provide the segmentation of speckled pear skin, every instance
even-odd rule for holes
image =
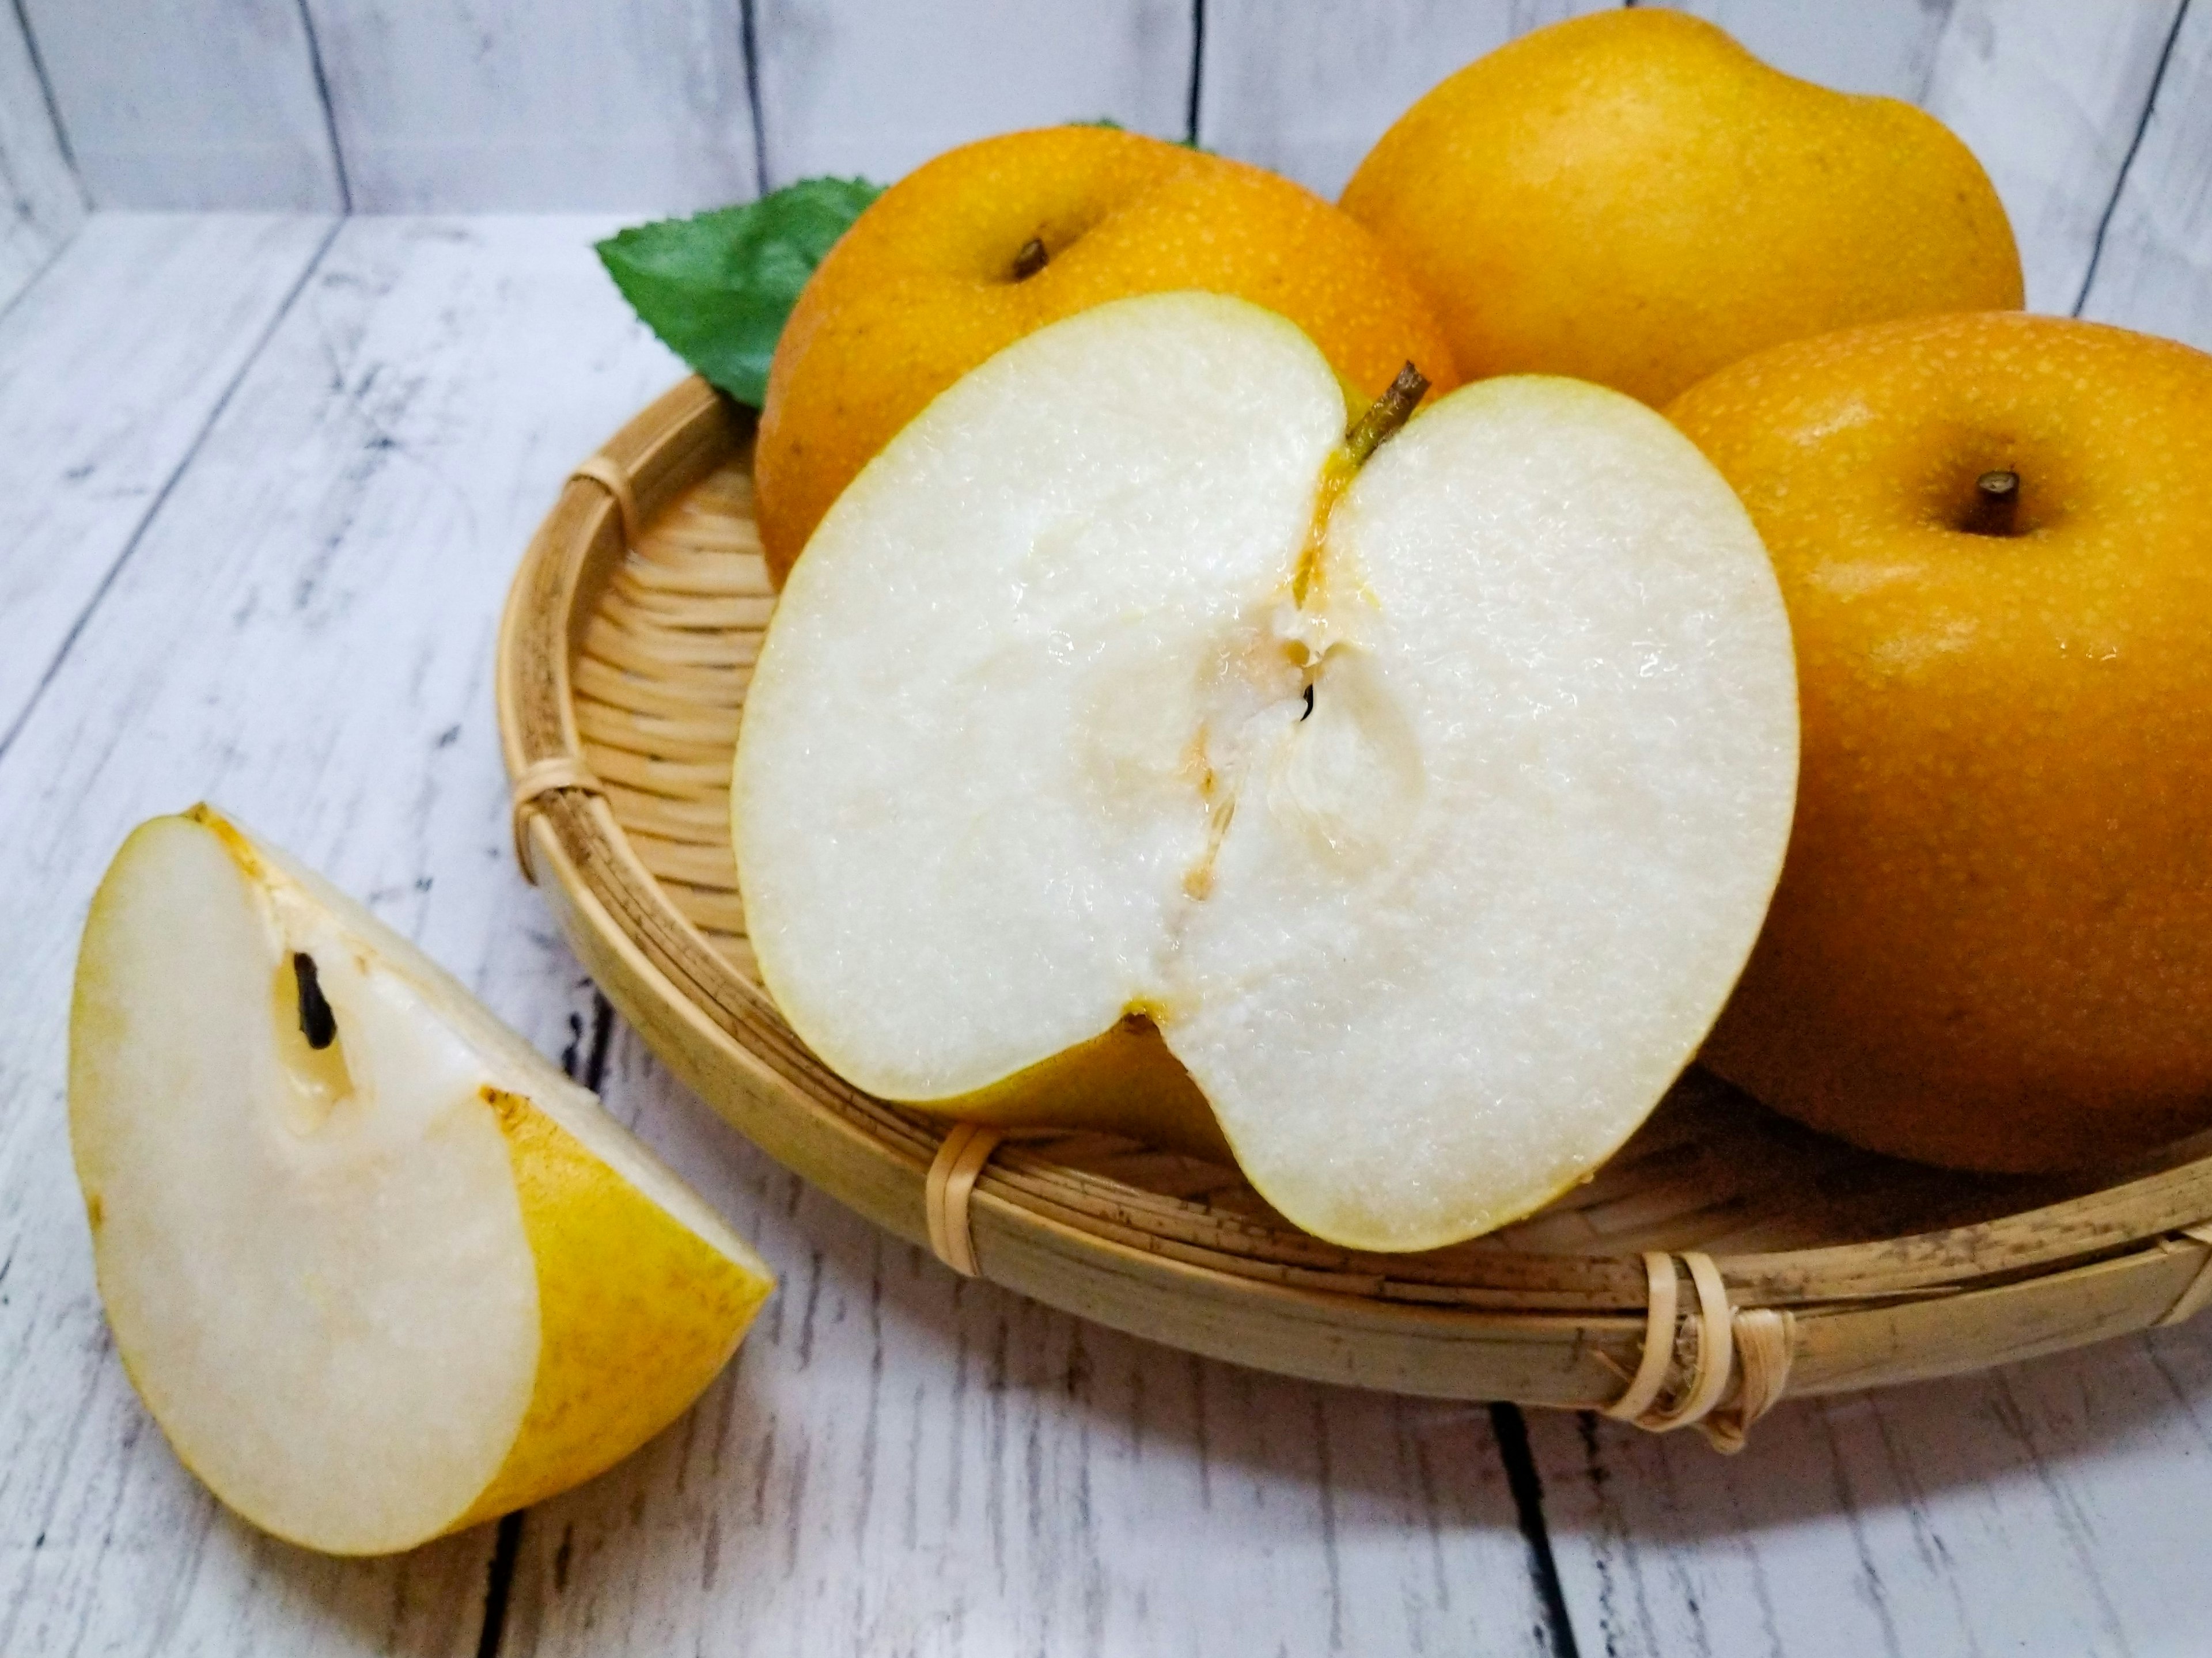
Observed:
[[[1291,319],[1321,349],[1346,385],[1349,408],[1364,409],[1413,359],[1440,396],[1460,381],[1429,302],[1370,233],[1302,186],[1258,167],[1133,133],[1074,125],[1001,135],[953,149],[918,168],[864,211],[808,282],[781,336],[770,372],[755,459],[763,550],[778,586],[824,513],[865,464],[936,396],[977,364],[1036,328],[1103,302],[1144,293],[1195,289],[1242,297]],[[1015,262],[1032,238],[1043,245],[1048,263],[1017,281]]]
[[[1779,1109],[1872,1149],[1972,1169],[2039,1170],[2106,1162],[2212,1123],[2212,357],[2168,341],[2069,319],[1990,313],[1890,323],[1776,348],[1714,375],[1668,411],[1741,495],[1774,560],[1796,639],[1803,722],[1801,801],[1778,894],[1749,968],[1705,1052],[1714,1068]],[[1978,477],[1995,468],[2020,475],[2015,536],[1971,533]]]
[[[1935,118],[1896,100],[1843,94],[1771,70],[1712,24],[1667,9],[1614,9],[1538,29],[1461,70],[1419,100],[1379,141],[1343,192],[1341,205],[1381,239],[1435,302],[1463,376],[1539,371],[1595,380],[1659,406],[1722,366],[1771,344],[1847,326],[1913,314],[2020,307],[2024,291],[2018,253],[2002,205],[1972,152]]]

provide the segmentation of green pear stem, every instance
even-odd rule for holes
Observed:
[[[1388,388],[1347,430],[1344,444],[1355,466],[1363,465],[1376,449],[1406,424],[1431,384],[1412,362],[1407,361]]]
[[[2017,514],[2021,481],[2017,472],[2001,469],[1984,472],[1977,479],[1975,507],[1967,526],[1969,532],[1996,537],[2009,537],[2017,533]]]
[[[1048,252],[1040,238],[1031,238],[1023,245],[1018,252],[1012,269],[1012,280],[1017,282],[1024,281],[1042,271],[1048,263]]]

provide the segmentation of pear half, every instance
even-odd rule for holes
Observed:
[[[94,898],[78,963],[70,1041],[70,1136],[92,1229],[99,1284],[120,1358],[182,1461],[245,1518],[286,1539],[337,1554],[391,1552],[532,1503],[609,1467],[678,1414],[722,1368],[773,1283],[759,1259],[605,1112],[406,941],[316,877],[204,808],[142,824],[124,844]]]
[[[1622,395],[1562,379],[1506,378],[1465,388],[1419,414],[1346,484],[1346,408],[1325,359],[1291,324],[1237,300],[1174,294],[1107,304],[1026,337],[950,388],[879,454],[828,514],[781,597],[747,695],[733,780],[733,831],[750,932],[767,985],[797,1031],[836,1071],[872,1093],[956,1114],[1055,1119],[1055,1093],[1009,1088],[1142,1017],[1187,1072],[1255,1187],[1287,1218],[1325,1239],[1380,1250],[1431,1248],[1504,1224],[1587,1175],[1638,1125],[1694,1052],[1743,966],[1778,877],[1794,804],[1797,727],[1791,638],[1763,546],[1728,484],[1666,421]]]

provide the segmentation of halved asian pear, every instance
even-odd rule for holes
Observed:
[[[747,695],[732,797],[740,884],[764,981],[801,1038],[858,1087],[957,1116],[1110,1121],[1114,1096],[1067,1084],[1086,1055],[1164,1039],[1256,1188],[1291,1220],[1331,1241],[1385,1250],[1434,1247],[1504,1224],[1589,1174],[1640,1123],[1696,1049],[1746,960],[1778,873],[1793,806],[1797,730],[1790,635],[1759,537],[1724,481],[1663,419],[1622,395],[1562,379],[1497,379],[1437,401],[1351,477],[1343,397],[1325,359],[1291,324],[1241,301],[1184,293],[1114,302],[1027,336],[944,392],[865,470],[828,514],[783,591]],[[1170,1089],[1130,1094],[1135,1127]]]
[[[92,1229],[99,1285],[119,1355],[143,1399],[184,1462],[245,1518],[289,1540],[337,1554],[390,1552],[530,1503],[605,1468],[679,1414],[722,1367],[773,1284],[768,1270],[714,1214],[600,1108],[410,944],[317,878],[202,806],[144,823],[125,841],[94,896],[79,957],[70,1042],[70,1134]]]

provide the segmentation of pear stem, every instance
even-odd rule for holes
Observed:
[[[2017,535],[2017,515],[2021,479],[2016,471],[2001,469],[1984,472],[1977,479],[1975,503],[1966,529],[1971,533],[1997,537]]]
[[[1364,464],[1376,449],[1406,424],[1431,384],[1411,361],[1407,361],[1382,395],[1347,430],[1344,444],[1355,467]]]
[[[1018,251],[1012,270],[1012,279],[1016,282],[1023,282],[1042,271],[1048,263],[1048,252],[1040,238],[1031,238]]]

